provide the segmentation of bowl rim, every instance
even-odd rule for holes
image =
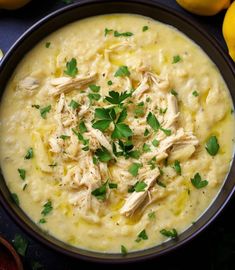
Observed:
[[[92,254],[103,254],[100,252],[81,249],[91,254],[87,255],[74,252],[61,247],[45,238],[32,229],[29,225],[18,216],[8,201],[5,200],[0,188],[0,201],[6,211],[17,224],[32,237],[52,249],[56,251],[74,258],[100,263],[126,263],[135,262],[158,257],[168,253],[184,245],[197,236],[202,231],[211,224],[212,221],[218,216],[230,199],[235,190],[235,184],[229,192],[223,203],[219,205],[215,214],[211,216],[205,223],[194,231],[194,232],[184,239],[156,253],[146,254],[142,256],[114,258],[99,258],[90,255]],[[120,0],[83,0],[58,9],[50,13],[39,20],[30,27],[17,39],[4,56],[0,64],[0,73],[8,62],[15,50],[37,30],[52,19],[72,10],[81,7],[96,4],[121,4],[128,1]],[[230,70],[232,74],[235,74],[235,65],[230,57],[216,39],[215,37],[209,35],[197,22],[176,10],[171,8],[165,4],[154,2],[150,0],[129,0],[127,4],[138,4],[148,6],[169,13],[190,25],[190,27],[194,27],[198,33],[206,39],[219,53]],[[215,200],[213,200],[209,206],[210,207],[213,205]],[[220,190],[214,199],[216,199],[221,191]],[[138,14],[132,11],[128,14]],[[156,248],[158,246],[154,246],[146,249]],[[204,215],[208,210],[209,208],[201,214]],[[224,184],[227,180],[228,174],[225,179]],[[139,249],[136,253],[143,251]],[[231,172],[232,164],[231,165],[229,172]],[[233,157],[233,166],[235,162]],[[65,23],[64,26],[68,24],[69,23]],[[108,15],[108,12],[104,13]],[[110,12],[111,14],[116,12]],[[90,16],[86,16],[87,19]],[[55,29],[51,33],[57,30]],[[112,255],[111,253],[106,255]],[[197,219],[199,220],[201,216]],[[136,252],[131,252],[132,254]]]

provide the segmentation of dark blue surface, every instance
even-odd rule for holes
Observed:
[[[235,198],[233,198],[217,220],[195,239],[185,246],[178,250],[172,253],[155,260],[139,263],[138,266],[166,270],[170,269],[179,270],[185,269],[230,270],[235,270],[235,261],[233,258],[235,254],[235,229],[234,208]],[[97,266],[80,261],[72,259],[51,250],[36,241],[24,233],[8,216],[0,205],[0,234],[10,241],[13,239],[15,234],[19,233],[29,240],[29,244],[26,256],[23,260],[25,269],[32,269],[32,262],[38,262],[44,267],[40,269],[57,270],[73,270],[83,268],[86,266]],[[62,1],[54,0],[48,0],[46,1],[35,1],[24,8],[17,11],[0,11],[0,47],[5,53],[23,32],[39,19],[64,5]],[[178,6],[174,0],[155,0],[155,2],[160,2],[183,13],[194,20],[215,37],[221,45],[225,47],[221,32],[222,24],[224,14],[222,11],[219,15],[211,17],[202,17],[193,15],[186,12]],[[128,268],[136,268],[136,265],[128,265]],[[118,267],[119,268],[125,266],[117,266],[113,265],[112,268]]]

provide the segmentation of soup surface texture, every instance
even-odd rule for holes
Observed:
[[[0,117],[0,140],[1,168],[7,184],[13,196],[20,206],[36,224],[53,236],[69,244],[91,250],[103,252],[121,252],[144,249],[174,238],[194,223],[208,207],[220,189],[228,172],[233,153],[234,118],[232,101],[228,90],[217,68],[204,52],[188,38],[176,29],[148,18],[129,14],[114,14],[85,19],[68,25],[45,38],[26,55],[17,67],[6,88],[1,102]]]

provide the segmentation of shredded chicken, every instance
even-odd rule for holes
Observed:
[[[39,86],[39,80],[34,77],[30,76],[26,77],[19,82],[19,88],[22,89],[29,90],[31,91],[38,88]]]
[[[78,76],[75,78],[62,77],[51,80],[52,89],[51,87],[49,90],[49,95],[55,96],[60,94],[63,93],[67,93],[72,90],[75,89],[79,89],[90,83],[96,79],[97,75],[96,73],[92,73],[92,74],[85,76]]]

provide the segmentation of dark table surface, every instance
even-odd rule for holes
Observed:
[[[203,232],[191,242],[178,250],[154,260],[137,264],[142,267],[158,267],[165,270],[172,269],[177,270],[188,269],[235,270],[235,262],[234,258],[235,252],[235,224],[234,211],[235,197],[233,197],[227,206],[217,219]],[[27,250],[26,257],[22,258],[25,269],[73,270],[81,268],[85,266],[92,266],[99,267],[92,264],[72,259],[56,252],[48,248],[24,233],[24,231],[15,224],[0,205],[0,234],[10,241],[14,238],[15,234],[19,233],[29,241],[29,245]],[[39,1],[35,0],[25,7],[17,11],[6,11],[0,10],[0,48],[5,53],[22,33],[38,20],[51,12],[64,6],[63,0],[55,0]],[[202,17],[193,15],[180,8],[174,0],[155,0],[155,2],[162,3],[181,12],[191,18],[205,29],[225,48],[226,48],[222,35],[221,30],[224,12],[212,17]],[[128,268],[137,267],[133,263]],[[123,266],[117,266],[113,265],[112,267],[125,267]]]

